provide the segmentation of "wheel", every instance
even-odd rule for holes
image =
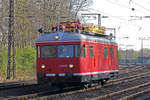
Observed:
[[[94,85],[91,83],[87,83],[83,85],[85,89],[92,87]]]
[[[101,84],[103,87],[105,83],[104,80],[101,80]]]
[[[84,88],[86,89],[90,87],[89,86],[88,84],[84,84]]]
[[[109,79],[110,78],[105,78],[107,79],[103,79],[100,81],[102,86],[104,86]]]
[[[87,89],[88,88],[88,84],[86,83],[81,83],[80,86],[81,87],[84,89]]]
[[[41,85],[44,84],[50,84],[48,80],[43,76],[45,75],[41,73],[37,73],[37,83]]]
[[[106,78],[105,81],[105,83],[110,79],[108,78]]]

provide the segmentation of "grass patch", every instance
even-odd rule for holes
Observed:
[[[7,80],[6,81],[7,65],[7,49],[6,47],[4,48],[1,47],[0,50],[0,82],[8,81],[23,80],[28,80],[35,79],[36,77],[36,50],[30,46],[26,46],[25,48],[17,48],[16,51],[16,77],[15,79]]]

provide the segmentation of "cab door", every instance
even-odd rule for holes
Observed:
[[[91,69],[92,72],[96,71],[95,70],[95,65],[94,52],[94,46],[93,45],[89,45],[89,58]]]
[[[85,63],[87,66],[85,70],[86,72],[91,73],[93,72],[94,68],[94,49],[93,45],[87,45],[86,48],[87,48],[87,52],[86,55],[87,53],[86,59],[86,63]]]
[[[114,62],[114,50],[112,46],[109,48],[109,57],[110,55],[109,60],[109,64],[110,70],[113,70]]]
[[[110,70],[109,63],[108,51],[108,47],[106,46],[104,46],[104,71],[106,71]]]

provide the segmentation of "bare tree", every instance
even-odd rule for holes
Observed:
[[[92,2],[92,0],[15,0],[15,34],[16,46],[21,48],[27,45],[35,46],[34,45],[35,41],[39,34],[37,31],[37,30],[42,27],[46,30],[44,31],[51,31],[51,26],[61,21],[64,21],[69,19],[72,20],[76,20],[79,12],[87,10],[89,6]],[[9,0],[1,0],[0,3],[0,30],[2,34],[2,41],[0,41],[0,45],[7,46],[7,39],[8,21],[8,14]]]

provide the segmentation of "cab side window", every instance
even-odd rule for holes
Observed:
[[[83,45],[75,45],[75,56],[78,57],[83,57],[82,46]]]
[[[107,58],[108,56],[108,48],[106,47],[104,47],[104,58]]]
[[[85,57],[85,46],[83,45],[75,45],[75,56],[78,57]]]
[[[89,48],[89,55],[92,59],[94,56],[94,49],[92,45],[90,45]]]

